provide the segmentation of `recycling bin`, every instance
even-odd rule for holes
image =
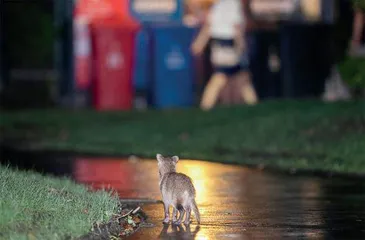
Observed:
[[[151,25],[152,41],[153,71],[152,75],[153,77],[151,85],[152,105],[157,108],[186,107],[194,105],[195,95],[195,66],[193,57],[190,51],[190,46],[197,32],[197,29],[193,27],[188,27],[180,24],[168,23],[157,24]]]
[[[128,25],[117,19],[104,19],[106,20],[96,22],[92,24],[93,54],[93,58],[94,62],[93,67],[94,74],[93,78],[93,104],[95,109],[100,110],[130,110],[133,106],[133,72],[135,37],[137,30],[134,26]]]
[[[136,91],[146,91],[148,87],[148,79],[150,78],[151,66],[152,62],[151,57],[151,37],[149,31],[144,27],[138,31],[136,38],[135,51],[134,77],[133,75],[133,85]]]
[[[151,37],[150,33],[146,27],[142,25],[142,27],[137,34],[136,38],[135,51],[135,60],[133,72],[134,72],[133,76],[134,98],[134,108],[139,110],[147,108],[150,102],[150,83],[152,67],[151,45]]]

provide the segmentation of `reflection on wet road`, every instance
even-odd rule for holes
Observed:
[[[257,171],[235,166],[188,160],[179,160],[177,170],[187,174],[193,179],[197,192],[197,203],[201,213],[202,223],[197,227],[194,217],[190,227],[180,226],[163,226],[163,207],[161,203],[145,203],[142,208],[149,216],[149,222],[154,223],[155,227],[141,229],[130,239],[286,239],[365,239],[365,184],[360,181],[330,178],[326,179],[309,177],[280,175]],[[73,165],[73,175],[76,181],[92,185],[96,188],[104,186],[109,186],[117,190],[122,198],[139,198],[161,200],[158,184],[158,177],[157,164],[155,160],[147,160],[135,161],[108,159],[79,159]]]

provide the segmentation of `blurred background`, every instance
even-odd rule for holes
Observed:
[[[53,238],[63,231],[69,239],[71,230],[91,225],[79,221],[81,213],[91,222],[92,213],[85,215],[85,206],[73,201],[73,196],[81,196],[80,201],[85,202],[84,194],[64,194],[64,182],[54,189],[50,179],[43,178],[34,184],[30,173],[12,173],[1,165],[9,163],[22,169],[34,169],[39,172],[71,177],[76,182],[99,188],[114,188],[122,198],[160,199],[157,163],[154,159],[157,153],[179,156],[182,160],[177,168],[192,177],[198,193],[197,199],[203,218],[203,225],[197,239],[249,236],[280,239],[284,236],[314,238],[365,238],[364,180],[340,178],[334,176],[364,176],[365,170],[365,46],[364,42],[365,0],[0,0],[0,6],[0,179],[6,177],[0,192],[0,213],[0,229],[5,229],[5,235],[18,231],[25,234],[43,230]],[[230,50],[235,65],[245,66],[244,75],[258,101],[250,101],[242,97],[240,73],[221,78],[217,104],[243,106],[222,108],[207,112],[200,111],[202,100],[216,98],[208,90],[219,64],[213,64],[215,40],[210,39],[199,55],[194,47],[213,9],[226,2],[232,11],[216,11],[219,20],[227,20],[232,40],[234,7],[239,1],[245,24],[242,28],[244,47],[242,53]],[[152,221],[160,224],[163,217],[162,207],[151,204],[144,209]],[[136,239],[150,239],[166,230],[157,225],[139,232]],[[249,166],[253,170],[203,161],[188,161],[192,159]],[[331,178],[318,178],[312,175],[299,177],[299,173],[313,173]],[[104,219],[104,208],[97,203],[95,208]],[[54,224],[40,228],[42,221]],[[58,203],[64,198],[66,209]],[[294,176],[279,174],[281,170]],[[259,172],[270,168],[272,172]],[[258,103],[254,108],[246,106]]]
[[[218,0],[16,0],[5,0],[1,2],[0,69],[0,82],[1,108],[58,107],[78,107],[102,110],[124,110],[154,108],[191,107],[198,105],[202,91],[213,72],[210,60],[210,49],[206,48],[203,54],[197,57],[191,54],[190,48],[210,7]],[[250,0],[241,2],[247,5],[251,22],[273,24],[271,28],[260,27],[260,23],[247,29],[246,36],[253,84],[260,101],[267,99],[296,98],[320,98],[327,101],[364,97],[365,77],[361,48],[363,42],[364,4],[361,0]]]

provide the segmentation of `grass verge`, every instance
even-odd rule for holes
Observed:
[[[53,110],[12,112],[4,113],[0,125],[5,141],[12,139],[26,139],[39,149],[67,150],[103,154],[127,155],[131,154],[154,157],[157,151],[166,154],[177,154],[184,158],[201,159],[230,163],[261,165],[290,169],[320,170],[352,173],[365,173],[365,101],[334,103],[328,104],[317,101],[274,101],[262,103],[254,107],[241,106],[226,108],[218,108],[209,112],[202,112],[196,109],[137,112],[105,112]]]
[[[92,235],[97,230],[92,229],[93,226],[106,224],[113,225],[116,221],[111,220],[115,213],[118,213],[120,206],[118,198],[104,191],[90,192],[83,186],[77,185],[68,179],[62,179],[45,176],[37,173],[16,170],[0,165],[0,239],[74,239],[78,238],[85,239],[97,239],[88,237]],[[123,232],[118,224],[114,224],[114,228],[118,233]]]

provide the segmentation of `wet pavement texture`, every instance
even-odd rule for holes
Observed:
[[[325,178],[278,174],[249,169],[242,167],[200,161],[180,160],[177,166],[177,171],[185,173],[193,179],[197,192],[196,200],[201,214],[201,226],[197,225],[193,215],[190,227],[182,226],[163,225],[163,206],[161,202],[147,201],[146,200],[161,200],[158,183],[158,173],[156,160],[124,160],[112,158],[87,158],[75,157],[61,162],[69,171],[68,175],[72,177],[78,182],[92,186],[96,189],[107,187],[117,190],[122,199],[143,199],[142,208],[149,217],[148,222],[153,224],[148,227],[143,227],[129,239],[308,239],[365,239],[365,183],[361,180],[338,178]],[[43,166],[55,166],[58,161],[53,159]],[[65,174],[66,170],[60,173]],[[59,171],[54,171],[56,175]]]

